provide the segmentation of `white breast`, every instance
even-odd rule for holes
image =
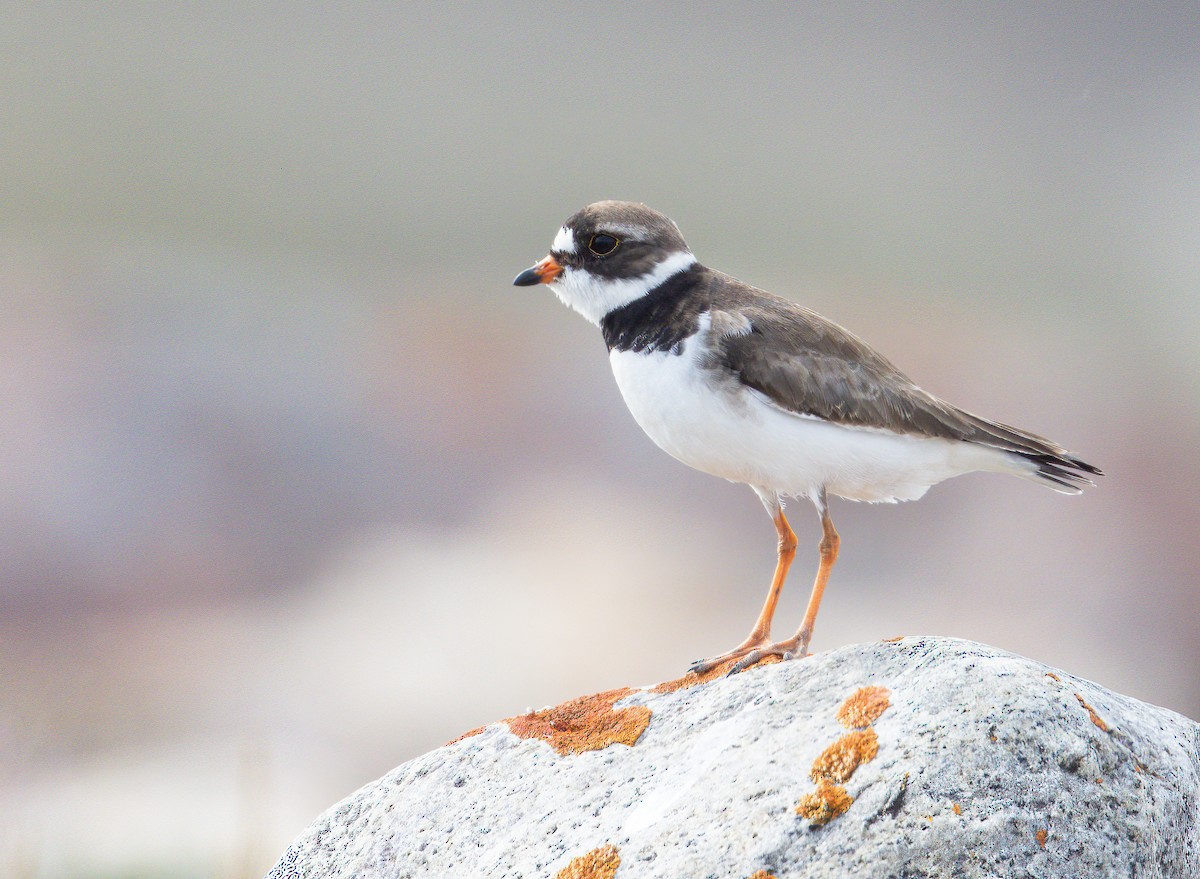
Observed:
[[[918,499],[930,486],[952,476],[976,470],[1009,470],[1009,465],[993,450],[965,443],[840,426],[814,417],[796,415],[782,410],[732,376],[702,365],[708,336],[708,315],[702,316],[700,332],[686,341],[681,354],[612,351],[610,360],[619,389],[636,421],[659,447],[687,465],[731,481],[764,487],[792,496],[814,496],[823,485],[830,493],[854,500],[875,501]]]

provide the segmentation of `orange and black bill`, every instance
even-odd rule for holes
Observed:
[[[512,283],[516,286],[530,286],[542,283],[549,283],[555,280],[562,272],[562,266],[551,256],[547,256],[535,265],[519,274]]]

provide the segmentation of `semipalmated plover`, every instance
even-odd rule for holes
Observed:
[[[748,637],[733,650],[691,666],[700,673],[734,658],[731,674],[771,654],[787,659],[807,655],[818,608],[841,542],[829,515],[827,495],[868,502],[915,500],[941,480],[977,470],[1018,475],[1067,494],[1078,494],[1101,471],[1043,437],[970,414],[921,389],[879,353],[846,330],[806,308],[699,264],[672,220],[642,204],[604,200],[581,209],[559,229],[548,256],[515,278],[515,286],[546,284],[565,303],[601,329],[619,390],[638,424],[658,446],[690,467],[752,487],[772,517],[778,534],[778,562],[764,606]],[[783,513],[783,497],[809,497],[821,518],[820,563],[803,622],[793,638],[771,642],[771,619],[796,548],[796,538]]]

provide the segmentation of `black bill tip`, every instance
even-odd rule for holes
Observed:
[[[513,284],[516,286],[532,286],[542,282],[542,275],[539,273],[537,265],[522,272],[514,279]]]

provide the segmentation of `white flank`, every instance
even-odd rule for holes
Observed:
[[[931,486],[947,478],[976,470],[1013,472],[1009,456],[978,445],[842,426],[813,417],[798,416],[776,407],[761,395],[744,387],[736,378],[702,366],[710,329],[710,317],[705,313],[698,333],[686,341],[681,354],[612,351],[610,360],[619,389],[638,424],[660,448],[691,467],[736,482],[767,488],[785,495],[813,497],[824,486],[829,493],[853,500],[870,501],[915,500]]]
[[[548,284],[560,300],[596,325],[610,312],[641,297],[670,277],[692,266],[697,260],[688,250],[670,254],[649,273],[635,278],[615,280],[595,276],[584,270],[566,267],[556,280]]]
[[[552,253],[576,254],[576,244],[572,230],[564,226],[565,227],[561,227],[554,240],[551,249]]]

